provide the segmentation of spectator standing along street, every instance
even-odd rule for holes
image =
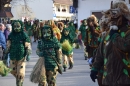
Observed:
[[[4,28],[4,24],[0,23],[0,60],[3,60],[3,50],[6,49],[6,40],[3,32],[5,27]]]

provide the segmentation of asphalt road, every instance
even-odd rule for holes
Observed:
[[[83,51],[82,49],[74,49],[74,65],[73,69],[69,70],[68,68],[66,72],[62,72],[64,73],[62,75],[58,74],[57,79],[57,86],[98,86],[96,81],[96,83],[95,83],[91,81],[90,77],[89,73],[90,75],[90,69],[88,64],[86,60],[84,60],[84,56]],[[37,43],[33,43],[32,50],[33,50],[31,55],[31,59],[28,63],[27,61],[26,72],[26,74],[24,82],[24,85],[22,86],[38,86],[38,84],[35,84],[29,81],[29,77],[31,72],[33,68],[33,67],[37,61],[38,59],[38,57],[35,52],[36,52],[36,49]],[[16,82],[14,77],[10,74],[8,76],[4,77],[0,77],[0,86],[16,86],[15,82],[16,84]]]

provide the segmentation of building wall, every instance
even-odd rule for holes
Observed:
[[[70,5],[61,4],[57,3],[54,3],[54,10],[53,8],[54,13],[56,16],[57,17],[53,19],[58,20],[65,20],[66,18],[70,20],[72,19],[70,18],[74,15],[71,13],[69,13],[69,9]],[[61,10],[63,9],[67,10],[64,12]],[[58,9],[59,7],[59,11]]]
[[[78,15],[77,13],[78,17],[78,28],[80,25],[80,21],[87,18],[88,17],[93,13],[91,12],[101,12],[102,10],[106,10],[110,8],[110,4],[112,0],[79,0],[78,3],[79,1],[78,8]]]
[[[27,0],[28,2],[27,1],[29,11],[26,11],[24,7],[24,3],[21,1],[17,2],[17,4],[15,4],[11,3],[13,4],[12,7],[12,12],[14,16],[13,20],[14,19],[21,19],[23,17],[34,18],[42,20],[46,20],[53,19],[53,1],[51,0]]]

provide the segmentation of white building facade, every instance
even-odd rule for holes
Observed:
[[[12,4],[12,10],[11,10],[14,17],[13,19],[20,19],[20,20],[26,17],[26,18],[30,19],[34,19],[47,20],[53,19],[53,1],[51,0],[27,0],[27,6],[25,6],[24,0],[21,0],[21,3],[20,1],[16,2],[16,3],[15,5],[13,1]]]
[[[77,13],[78,19],[78,26],[80,26],[80,21],[87,18],[88,17],[93,14],[97,16],[99,20],[102,15],[101,13],[103,10],[107,10],[110,9],[110,5],[112,0],[83,0],[78,0],[78,15]],[[125,1],[130,8],[130,0],[123,0],[121,1]],[[117,1],[115,0],[113,0],[113,1]]]
[[[67,18],[68,20],[71,20],[72,16],[73,16],[73,13],[70,13],[70,6],[72,6],[72,2],[67,0],[69,2],[67,3],[66,2],[64,3],[65,0],[57,1],[57,0],[56,1],[54,0],[54,4],[53,4],[53,14],[54,14],[54,17],[53,18],[54,20],[65,20]],[[62,1],[63,1],[63,2]],[[61,2],[62,2],[62,3]]]
[[[99,13],[100,16],[100,13],[104,10],[106,10],[110,8],[110,6],[111,0],[79,0],[78,3],[78,15],[77,13],[78,17],[78,27],[80,25],[80,21],[87,18],[88,17],[94,13]]]

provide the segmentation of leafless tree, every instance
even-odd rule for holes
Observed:
[[[13,0],[11,1],[12,5],[11,3],[12,6],[18,3],[19,1],[24,3],[25,9],[27,11],[31,13],[30,9],[29,8],[28,3],[35,1],[36,0]]]

